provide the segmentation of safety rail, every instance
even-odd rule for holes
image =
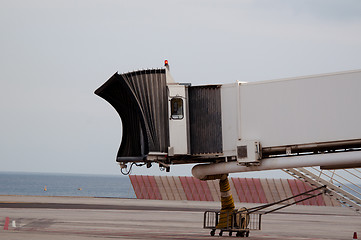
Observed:
[[[271,210],[263,212],[262,215],[267,215],[265,214],[271,213],[296,204],[310,199],[319,196],[328,192],[328,190],[325,186],[321,186],[310,190],[293,196],[288,198],[283,199],[279,201],[272,203],[266,204],[248,209],[249,213],[253,213],[270,207],[275,205],[280,204],[289,200],[297,198],[297,197],[306,196],[306,197],[288,204],[286,204]],[[324,191],[316,192],[319,190],[323,190]],[[315,195],[310,193],[315,192]]]
[[[310,184],[315,187],[323,185],[327,186],[328,190],[327,195],[338,201],[341,205],[345,206],[361,214],[361,186],[351,181],[352,178],[357,181],[361,180],[359,173],[361,173],[359,169],[344,169],[332,170],[320,169],[313,167],[309,168],[302,168],[284,169],[283,171],[294,177]]]

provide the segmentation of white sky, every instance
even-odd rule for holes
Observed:
[[[261,1],[239,0],[184,0],[180,1],[114,0],[0,0],[0,81],[1,85],[0,106],[0,171],[55,172],[76,173],[119,174],[115,159],[121,136],[121,124],[116,111],[105,101],[92,93],[117,71],[125,72],[143,68],[162,68],[164,58],[169,60],[173,77],[180,82],[189,82],[193,84],[224,83],[273,79],[357,69],[361,69],[361,1],[357,0],[265,0]],[[160,175],[158,167],[147,169],[135,169],[134,174]],[[172,167],[172,175],[190,175],[190,167]],[[257,177],[268,176],[279,177],[284,175],[272,171],[267,174],[251,173],[239,175]]]

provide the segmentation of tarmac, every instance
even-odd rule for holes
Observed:
[[[151,200],[106,198],[72,197],[9,196],[0,196],[0,239],[17,240],[25,239],[30,240],[56,240],[65,239],[74,240],[97,239],[183,239],[239,239],[235,236],[229,237],[227,233],[220,237],[217,231],[215,236],[210,236],[210,229],[203,229],[204,210],[219,210],[221,204],[217,202],[183,201]],[[295,239],[300,240],[329,239],[346,240],[353,239],[354,232],[357,232],[361,240],[361,215],[345,207],[332,207],[302,206],[298,205],[286,208],[279,211],[262,216],[262,226],[261,230],[250,231],[250,237],[244,239],[257,240],[274,240]],[[237,207],[253,207],[259,204],[238,204]]]

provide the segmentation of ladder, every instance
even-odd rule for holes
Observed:
[[[355,195],[361,196],[361,187],[358,185],[351,182],[347,176],[346,178],[344,173],[342,174],[336,173],[336,170],[331,171],[329,170],[325,171],[314,167],[309,168],[301,168],[283,169],[283,171],[294,177],[310,184],[311,186],[316,187],[327,186],[328,191],[325,193],[338,201],[342,205],[351,209],[361,214],[361,199]],[[357,173],[361,173],[357,168],[353,172],[349,170],[344,169],[347,174],[351,174],[353,178],[361,179]],[[344,183],[346,182],[350,185],[355,186],[354,188],[351,188]],[[348,188],[348,191],[344,190]],[[349,193],[351,192],[355,193],[354,194]]]

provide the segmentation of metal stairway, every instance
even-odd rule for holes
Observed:
[[[360,185],[355,184],[348,179],[352,178],[357,180],[361,180],[361,171],[358,169],[354,169],[352,170],[348,169],[338,170],[337,171],[344,171],[341,173],[336,173],[336,170],[322,170],[313,167],[311,168],[303,168],[283,169],[283,171],[296,178],[308,183],[316,188],[321,186],[326,185],[328,190],[327,194],[341,203],[341,205],[345,206],[361,214],[361,200],[357,195],[361,196],[361,189]],[[353,185],[353,188],[349,187]],[[344,190],[348,188],[348,191]],[[351,192],[355,193],[354,194],[349,193]]]

